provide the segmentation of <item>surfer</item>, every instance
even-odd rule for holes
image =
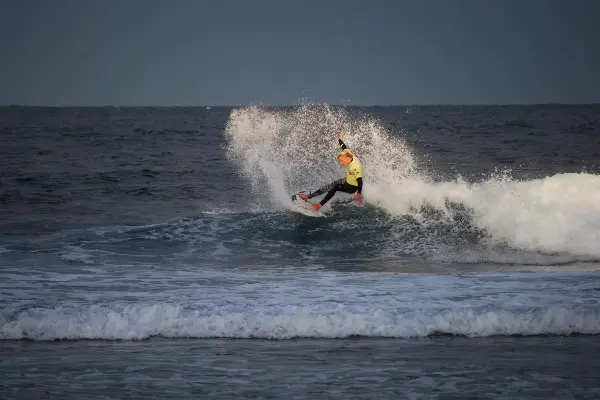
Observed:
[[[338,142],[341,148],[341,152],[337,156],[338,161],[346,168],[346,178],[338,180],[328,184],[309,194],[299,193],[297,196],[306,201],[327,192],[326,196],[318,203],[313,203],[312,206],[315,211],[319,211],[322,206],[324,205],[339,191],[351,194],[357,192],[354,196],[359,204],[362,204],[363,168],[361,163],[347,147],[343,140],[344,132],[341,132],[338,139]]]

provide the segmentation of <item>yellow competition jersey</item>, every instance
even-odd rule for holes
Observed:
[[[363,178],[363,169],[362,165],[356,156],[354,156],[352,162],[346,166],[346,182],[351,185],[358,186],[357,178]]]

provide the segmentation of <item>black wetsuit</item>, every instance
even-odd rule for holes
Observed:
[[[344,179],[337,180],[324,186],[309,194],[308,197],[309,199],[320,195],[327,192],[327,194],[320,202],[321,205],[325,205],[335,194],[338,190],[339,191],[351,194],[357,192],[360,194],[362,190],[363,182],[362,177],[357,178],[358,186],[352,185],[350,184]],[[346,150],[348,148],[341,139],[337,139],[342,150]]]

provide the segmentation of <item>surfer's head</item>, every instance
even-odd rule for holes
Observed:
[[[353,155],[350,151],[346,149],[339,153],[337,157],[338,161],[344,166],[345,166],[349,165],[352,161],[353,159]]]

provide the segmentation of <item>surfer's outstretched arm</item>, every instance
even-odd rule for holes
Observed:
[[[347,148],[346,144],[344,143],[342,139],[344,136],[344,132],[341,132],[338,139],[338,142],[342,150],[346,150]]]

